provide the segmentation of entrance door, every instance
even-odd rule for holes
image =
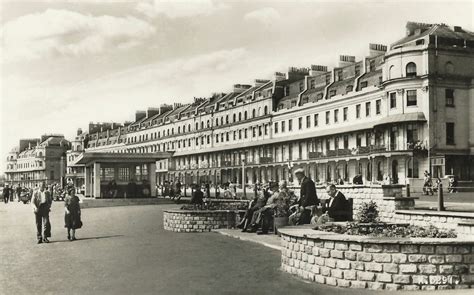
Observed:
[[[392,163],[392,183],[394,184],[398,184],[398,161],[396,160],[395,159]]]

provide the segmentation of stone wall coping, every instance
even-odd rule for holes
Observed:
[[[396,200],[394,201],[401,200],[416,200],[420,198],[418,197],[383,197],[383,200]]]
[[[474,219],[474,212],[463,212],[443,211],[421,210],[396,210],[395,213],[398,214],[414,215],[429,216],[450,217],[456,217],[461,218]]]
[[[359,188],[357,189],[366,188],[380,188],[384,189],[397,188],[403,188],[406,186],[402,184],[380,184],[362,185],[358,185],[348,184],[346,185],[336,185],[337,190],[338,189],[342,189]],[[317,188],[326,188],[326,185],[317,184],[316,187]],[[300,188],[298,187],[291,187],[294,188]]]
[[[318,241],[327,241],[350,242],[356,242],[366,244],[425,244],[448,245],[455,244],[474,245],[474,237],[460,238],[384,238],[363,236],[339,234],[331,232],[320,231],[314,230],[307,226],[291,226],[291,227],[278,228],[280,234],[292,237],[303,238]]]
[[[170,213],[191,213],[200,214],[219,213],[240,212],[246,212],[246,210],[191,210],[173,209],[166,209],[168,210],[163,210],[163,212]]]

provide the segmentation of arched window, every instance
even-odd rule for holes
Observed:
[[[406,65],[406,76],[409,77],[415,77],[417,74],[416,64],[412,62],[411,62]]]
[[[197,121],[195,124],[195,130],[198,130],[199,129],[199,125]]]
[[[252,111],[252,118],[255,118],[256,116],[256,111],[254,108]]]
[[[207,128],[210,128],[210,120],[207,120]]]
[[[265,106],[264,109],[264,115],[267,115],[268,113],[268,106]]]
[[[392,66],[390,66],[388,75],[388,79],[392,79],[394,78],[394,74],[395,68],[392,64]]]
[[[236,122],[236,115],[234,112],[233,117],[233,122]]]
[[[238,117],[240,122],[242,119],[242,115],[240,111],[239,113],[239,116]]]
[[[229,117],[227,114],[226,117],[225,123],[228,124],[229,124]]]
[[[248,114],[246,110],[244,113],[244,120],[247,120],[248,116]]]
[[[445,65],[445,70],[447,74],[453,74],[454,72],[454,66],[451,62],[447,62]]]
[[[201,121],[201,129],[204,129],[204,121]]]
[[[223,117],[221,117],[220,120],[221,125],[225,124],[224,123]]]
[[[216,118],[215,121],[215,126],[216,126],[220,125],[218,123],[218,118]]]
[[[191,130],[191,124],[188,124],[188,132],[192,131]]]

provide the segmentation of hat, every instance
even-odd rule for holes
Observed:
[[[303,168],[299,168],[295,170],[294,173],[294,174],[298,174],[299,173],[304,174],[305,173]]]

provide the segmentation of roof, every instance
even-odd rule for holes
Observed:
[[[161,159],[165,159],[171,157],[172,154],[168,152],[144,153],[136,154],[138,153],[117,153],[95,152],[85,152],[79,156],[74,164],[80,164],[88,166],[94,163],[142,163],[140,164],[149,163],[153,163]]]
[[[444,24],[418,24],[410,22],[407,24],[407,28],[411,26],[411,27],[415,27],[419,29],[426,29],[419,34],[414,34],[403,38],[391,44],[390,48],[393,49],[393,47],[407,43],[424,37],[428,35],[438,36],[439,37],[459,39],[474,40],[474,33],[463,29],[456,31],[452,28]]]
[[[378,126],[399,122],[425,122],[426,120],[425,116],[423,112],[417,112],[415,113],[408,113],[392,115],[387,117],[383,118],[377,122],[373,127]]]

